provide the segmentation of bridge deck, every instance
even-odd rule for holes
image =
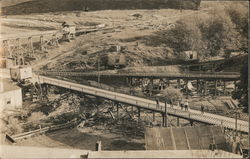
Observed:
[[[92,87],[74,83],[56,79],[43,76],[38,76],[34,75],[33,77],[33,81],[36,81],[40,83],[44,83],[66,88],[77,91],[96,96],[127,104],[136,106],[137,107],[154,111],[164,113],[164,103],[160,103],[158,107],[157,106],[155,101],[129,95],[119,93],[100,89]],[[189,111],[185,111],[181,110],[175,106],[172,109],[168,104],[167,109],[167,113],[171,115],[186,119],[188,119],[192,120],[209,124],[220,125],[227,128],[234,129],[235,129],[235,119],[223,116],[207,113],[201,114],[201,112],[199,111],[190,109]],[[237,125],[237,127],[239,131],[248,133],[248,122],[246,121],[238,120]]]
[[[97,72],[93,72],[89,73],[85,72],[76,72],[56,71],[47,71],[49,72],[44,72],[41,74],[48,76],[68,76],[87,77],[96,77],[99,75],[102,77],[142,77],[159,78],[163,78],[182,79],[214,79],[233,80],[238,80],[240,77],[240,75],[236,73],[192,73],[181,73],[183,74],[177,73],[133,73],[117,73]]]

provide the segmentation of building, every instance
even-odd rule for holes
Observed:
[[[15,60],[12,58],[0,57],[0,68],[9,68],[15,66]]]
[[[186,61],[193,60],[198,60],[198,53],[195,51],[184,51],[180,53],[180,57],[181,59]]]
[[[8,79],[4,79],[0,78],[0,101],[1,111],[3,111],[5,109],[9,109],[22,108],[22,92],[21,88],[16,85],[11,81]]]

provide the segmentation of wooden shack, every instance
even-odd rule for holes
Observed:
[[[21,88],[16,85],[11,81],[7,79],[2,79],[1,77],[0,82],[0,107],[1,105],[0,111],[4,110],[5,109],[9,109],[22,108],[22,93]]]
[[[11,79],[16,81],[25,79],[33,77],[32,76],[32,69],[31,67],[23,66],[18,66],[10,68],[10,71]]]

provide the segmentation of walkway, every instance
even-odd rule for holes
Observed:
[[[155,101],[129,95],[119,93],[92,87],[79,84],[65,81],[53,78],[46,77],[44,76],[40,76],[34,75],[32,80],[35,82],[43,83],[61,87],[81,92],[91,95],[100,97],[108,99],[122,103],[135,106],[139,108],[145,109],[161,113],[164,113],[164,103],[160,102],[158,108]],[[215,125],[220,125],[223,127],[229,128],[231,129],[235,129],[235,120],[236,119],[223,116],[207,113],[201,114],[201,112],[196,110],[193,110],[185,111],[178,109],[175,105],[173,108],[168,105],[167,108],[167,113],[170,115],[182,118],[199,122]],[[243,132],[247,133],[249,132],[248,123],[247,121],[238,120],[237,125],[237,130]]]

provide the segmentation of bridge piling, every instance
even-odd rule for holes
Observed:
[[[32,37],[28,37],[27,51],[29,53],[28,56],[30,57],[34,57],[34,49],[33,44]]]
[[[165,124],[166,126],[165,121],[165,113],[161,113],[162,117],[162,127],[166,127]]]
[[[140,121],[140,114],[141,110],[138,106],[138,124]]]
[[[177,86],[179,90],[181,87],[180,79],[177,79],[177,82],[178,86]]]
[[[177,126],[178,128],[180,124],[179,123],[179,117],[175,117],[177,118]]]
[[[218,82],[216,79],[214,82],[215,86],[214,91],[214,96],[217,96],[218,94],[217,88]]]
[[[153,122],[155,122],[155,113],[156,112],[152,111],[153,117]]]
[[[224,79],[223,84],[223,94],[226,95],[226,81]]]
[[[208,95],[207,94],[207,81],[205,79],[204,84],[204,96]]]
[[[116,113],[116,117],[119,121],[119,104],[115,102],[116,107],[117,111]]]

